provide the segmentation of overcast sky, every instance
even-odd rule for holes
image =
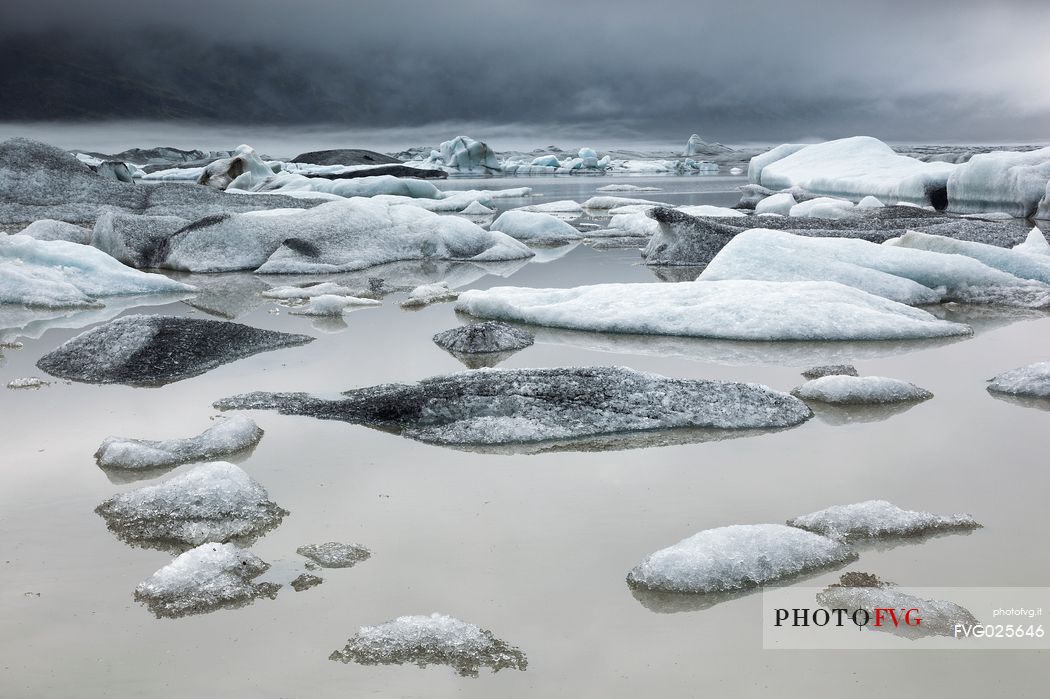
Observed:
[[[896,141],[962,141],[1009,142],[1050,140],[1050,42],[1043,33],[1050,24],[1050,3],[1043,0],[885,0],[872,2],[647,0],[643,1],[537,0],[516,3],[470,0],[365,2],[356,0],[134,0],[38,0],[2,3],[0,35],[38,35],[40,51],[21,43],[17,60],[29,73],[56,50],[53,29],[74,29],[73,39],[56,43],[117,56],[106,72],[116,81],[154,74],[157,84],[187,98],[192,107],[169,107],[170,119],[186,124],[196,110],[207,119],[241,123],[325,123],[367,130],[457,121],[502,126],[517,122],[542,133],[543,128],[636,134],[641,140],[683,139],[696,130],[706,139],[734,143],[869,134]],[[0,101],[0,119],[64,117],[62,81],[37,80],[48,101],[39,105],[20,96],[21,112]],[[93,83],[75,96],[88,116],[121,116],[108,87]],[[215,110],[193,106],[230,91],[229,84],[238,84],[237,102]],[[146,28],[172,31],[169,40],[142,39]]]

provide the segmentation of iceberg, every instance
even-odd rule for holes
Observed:
[[[363,546],[356,544],[347,544],[336,542],[328,542],[323,544],[305,545],[297,548],[296,552],[312,561],[322,568],[346,568],[351,567],[371,557],[371,552]]]
[[[597,196],[587,199],[582,205],[583,209],[602,210],[608,210],[623,206],[636,205],[661,206],[666,206],[666,204],[650,200],[603,195],[604,196]]]
[[[323,282],[306,286],[280,286],[267,289],[261,292],[262,298],[275,299],[281,301],[293,301],[306,300],[321,296],[333,295],[355,297],[364,300],[376,300],[377,295],[373,290],[356,289],[333,282]]]
[[[972,258],[988,266],[1021,278],[1050,284],[1050,256],[1034,255],[1026,251],[1009,249],[983,243],[961,240],[915,231],[909,231],[893,242],[899,247],[943,253]]]
[[[846,200],[830,197],[818,197],[791,206],[787,215],[794,217],[801,217],[831,219],[845,218],[854,214],[853,210],[855,206],[853,202]],[[756,213],[760,213],[758,204],[756,206]]]
[[[156,274],[151,274],[128,268],[105,253],[88,246],[72,242],[39,240],[28,236],[0,234],[0,304],[14,304],[47,309],[96,307],[101,305],[99,299],[104,297],[192,291],[192,287]]]
[[[1050,218],[1050,147],[1027,152],[1013,152],[999,151],[975,154],[967,162],[957,166],[947,181],[947,194],[949,210],[960,213],[1006,212],[1016,217]]]
[[[755,204],[754,209],[756,215],[769,214],[778,214],[784,216],[788,216],[796,205],[798,203],[790,192],[781,192],[769,196],[762,199]]]
[[[1050,398],[1050,362],[1039,362],[1008,371],[1000,374],[991,379],[987,390],[998,393],[1025,397],[1042,398]]]
[[[442,169],[448,172],[486,174],[501,172],[501,165],[494,151],[485,143],[466,136],[460,136],[451,140],[441,143],[437,150],[431,151],[428,158],[419,163],[420,167]]]
[[[829,375],[813,379],[792,391],[792,394],[804,400],[843,405],[862,405],[922,401],[932,398],[933,394],[928,391],[908,382],[891,378],[872,376]]]
[[[275,598],[280,586],[273,583],[258,583],[253,580],[270,568],[268,564],[248,550],[239,548],[232,544],[205,543],[183,553],[137,586],[134,596],[136,600],[143,602],[159,618],[175,618],[244,606],[261,597]]]
[[[465,208],[461,211],[459,213],[466,216],[487,216],[496,212],[492,209],[482,204],[479,200],[474,200]]]
[[[454,328],[433,335],[433,342],[448,352],[464,354],[491,353],[514,351],[530,346],[535,342],[532,334],[509,325],[494,321],[484,321]]]
[[[839,540],[848,541],[917,536],[949,531],[971,530],[981,526],[969,514],[937,515],[927,512],[905,510],[883,500],[872,500],[853,504],[835,506],[788,520],[787,525]]]
[[[661,188],[648,186],[641,186],[629,184],[611,184],[599,187],[598,187],[596,191],[601,192],[656,192],[663,191]]]
[[[192,222],[187,219],[175,216],[149,216],[116,212],[105,212],[98,217],[90,240],[92,246],[108,254],[125,265],[138,268],[155,268],[161,265],[166,254],[168,241],[173,234]]]
[[[271,501],[265,489],[240,468],[228,462],[215,462],[200,465],[158,484],[124,492],[110,498],[97,507],[96,511],[119,537],[129,543],[157,547],[197,546],[206,542],[223,543],[233,540],[252,540],[280,524],[287,512]]]
[[[373,307],[382,305],[381,301],[339,294],[322,294],[324,295],[313,296],[306,305],[292,309],[289,313],[296,315],[322,317],[341,316],[348,310],[364,307]]]
[[[898,154],[885,143],[870,137],[854,137],[809,145],[786,144],[752,159],[748,173],[750,182],[775,190],[800,187],[813,193],[859,200],[870,195],[885,201],[901,201],[922,205],[931,205],[942,210],[948,205],[947,185],[949,177],[957,168],[955,164],[926,162]]]
[[[375,626],[362,626],[345,647],[332,653],[329,659],[346,663],[353,662],[364,665],[398,665],[410,663],[423,667],[430,665],[445,665],[451,667],[461,676],[478,676],[480,668],[489,668],[493,673],[506,668],[525,670],[527,665],[526,655],[518,649],[497,638],[489,631],[447,615],[435,613],[430,615],[406,616]]]
[[[282,172],[275,175],[271,172],[265,181],[251,181],[239,179],[230,185],[230,189],[243,189],[249,191],[278,193],[285,194],[293,192],[330,194],[345,198],[387,195],[426,199],[441,199],[444,195],[436,186],[425,180],[387,175],[366,176],[350,179],[331,179],[316,177],[309,177],[299,174]]]
[[[632,587],[655,591],[703,594],[729,592],[763,585],[823,569],[843,565],[857,558],[856,553],[848,546],[832,539],[795,528],[776,524],[736,525],[705,530],[674,545],[651,554],[628,573],[627,580]]]
[[[411,290],[407,298],[400,304],[402,308],[420,308],[435,303],[454,301],[458,298],[458,292],[450,288],[446,282],[438,282],[419,286]]]
[[[1017,245],[1011,249],[1035,255],[1050,255],[1050,244],[1038,227],[1033,227],[1026,238],[1024,242]]]
[[[40,359],[37,366],[51,375],[75,381],[91,383],[119,383],[137,386],[158,386],[199,375],[224,364],[262,352],[299,345],[312,341],[312,337],[265,330],[226,321],[151,315],[128,315],[77,335]]]
[[[772,429],[796,426],[811,417],[811,412],[800,400],[760,385],[718,381],[680,380],[613,367],[543,369],[484,369],[429,378],[415,384],[388,384],[346,391],[341,399],[327,400],[303,394],[254,393],[226,398],[214,404],[219,409],[275,409],[284,414],[307,415],[323,419],[335,419],[400,433],[404,437],[431,443],[453,445],[495,445],[577,439],[601,435],[682,428],[708,428],[722,430]]]
[[[517,240],[540,243],[559,243],[580,238],[582,234],[567,222],[544,213],[537,213],[521,210],[513,210],[501,213],[490,225],[489,230],[502,232]]]
[[[250,146],[241,144],[230,157],[217,160],[204,168],[196,180],[197,184],[224,190],[231,186],[235,181],[243,189],[251,188],[242,184],[252,182],[257,183],[273,175],[273,171]]]
[[[169,467],[184,463],[210,460],[243,451],[255,446],[262,439],[263,431],[250,419],[243,416],[219,418],[216,424],[195,437],[155,441],[114,437],[106,437],[95,454],[96,463],[103,468],[138,470]]]
[[[835,282],[778,282],[733,280],[672,283],[636,283],[604,284],[563,289],[496,287],[486,290],[469,290],[461,294],[455,309],[477,317],[561,328],[612,333],[689,336],[733,340],[786,341],[898,340],[954,336],[972,333],[968,326],[938,319],[927,312]]]
[[[525,245],[499,232],[490,232],[463,218],[443,216],[409,205],[395,204],[368,198],[355,198],[324,203],[310,210],[273,210],[201,219],[177,232],[167,242],[167,249],[161,267],[196,272],[251,270],[261,273],[327,273],[358,270],[399,260],[465,260],[487,262],[528,258],[533,254]]]
[[[291,587],[297,592],[305,591],[323,583],[324,581],[321,577],[307,573],[302,573],[290,582]]]
[[[32,222],[17,234],[44,241],[63,241],[81,244],[90,244],[92,236],[92,230],[69,223],[50,219],[44,219]]]

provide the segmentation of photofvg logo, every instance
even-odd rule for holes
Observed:
[[[1050,609],[1050,588],[905,588],[865,574],[847,573],[837,582],[822,588],[790,586],[763,590],[763,648],[775,649],[1050,649],[1044,623],[1044,609]]]

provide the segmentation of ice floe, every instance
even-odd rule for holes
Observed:
[[[547,369],[481,370],[428,378],[416,384],[386,384],[344,392],[342,399],[328,400],[295,393],[249,393],[215,402],[217,409],[275,409],[282,413],[341,420],[399,432],[403,436],[426,442],[455,445],[492,445],[578,439],[598,435],[681,428],[710,428],[724,430],[770,429],[794,426],[810,418],[811,412],[800,400],[760,385],[718,381],[674,379],[613,367]]]
[[[993,392],[1024,397],[1041,398],[1050,398],[1050,362],[1039,362],[1001,373],[990,380],[988,390]]]
[[[332,282],[322,282],[306,286],[280,286],[267,289],[260,293],[263,298],[289,301],[300,300],[306,300],[321,296],[331,295],[356,297],[362,299],[373,299],[377,295],[371,290],[357,289]]]
[[[430,665],[446,665],[454,669],[460,676],[478,676],[480,668],[487,668],[494,672],[507,668],[525,670],[527,665],[526,655],[518,649],[495,637],[492,632],[447,615],[435,613],[430,615],[404,616],[379,625],[361,627],[344,648],[333,652],[329,659],[346,663],[353,662],[364,665],[414,664],[423,667]]]
[[[536,243],[557,243],[578,239],[583,236],[578,230],[568,223],[551,215],[519,210],[502,212],[489,226],[489,230],[502,232],[517,240]]]
[[[915,231],[909,231],[893,242],[898,246],[908,248],[968,257],[975,259],[990,267],[997,269],[1021,278],[1050,283],[1050,256],[1030,254],[1030,252],[1008,249],[984,243],[961,240]]]
[[[435,303],[447,302],[456,300],[460,296],[458,292],[450,288],[446,282],[437,282],[419,286],[411,290],[407,298],[400,303],[402,308],[420,308]]]
[[[293,315],[314,316],[324,317],[341,316],[348,310],[359,308],[381,306],[381,302],[377,300],[337,294],[324,294],[311,297],[306,305],[294,308],[289,312]]]
[[[269,565],[251,552],[228,543],[204,543],[180,555],[136,587],[135,599],[143,602],[158,618],[174,618],[211,612],[220,609],[244,606],[261,597],[275,598],[280,585],[253,581],[268,569]]]
[[[932,393],[906,381],[884,377],[868,376],[829,375],[813,379],[793,390],[792,394],[804,400],[844,405],[860,405],[923,401],[933,397]]]
[[[124,492],[110,498],[96,508],[96,512],[106,520],[107,526],[121,538],[129,543],[160,547],[197,546],[203,543],[253,539],[278,525],[287,512],[271,501],[265,489],[240,468],[228,462],[215,462],[200,465],[158,484]]]
[[[116,437],[109,437],[104,440],[95,454],[96,461],[102,468],[125,469],[149,469],[173,466],[184,463],[209,460],[243,451],[256,445],[262,439],[263,431],[250,419],[244,416],[220,417],[217,423],[200,434],[190,438],[162,440],[157,441]]]
[[[653,553],[628,573],[627,580],[631,586],[656,591],[705,594],[734,591],[759,586],[852,561],[858,557],[850,547],[833,539],[796,528],[774,524],[736,525],[704,530],[671,546]]]
[[[656,192],[663,191],[661,188],[648,186],[641,186],[629,184],[611,184],[599,187],[598,187],[596,191],[603,192]]]
[[[958,165],[947,180],[947,193],[949,210],[962,213],[974,213],[1003,211],[1017,217],[1050,218],[1050,147],[1026,152],[999,151],[975,154],[965,163]]]
[[[915,536],[921,536],[939,532],[969,530],[981,527],[969,514],[936,515],[930,512],[905,510],[884,500],[872,500],[852,504],[834,506],[789,520],[788,525],[836,539],[847,541]]]
[[[337,542],[328,542],[321,544],[304,545],[296,549],[297,553],[311,560],[323,568],[346,568],[351,567],[371,557],[371,552],[363,546],[356,544],[348,544]]]
[[[216,320],[150,315],[131,315],[122,317],[78,335],[42,357],[36,364],[39,368],[56,377],[91,383],[121,383],[131,385],[161,385],[196,376],[226,363],[266,351],[305,344],[312,341],[312,337],[265,330],[239,324]]]

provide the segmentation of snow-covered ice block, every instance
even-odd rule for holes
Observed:
[[[435,303],[453,301],[458,298],[458,292],[450,288],[447,282],[437,282],[435,283],[421,285],[411,290],[407,298],[400,304],[402,308],[420,308]]]
[[[67,308],[100,306],[99,299],[104,297],[193,291],[193,287],[156,274],[149,274],[127,267],[105,253],[85,245],[64,241],[45,241],[22,235],[0,235],[0,304],[14,304],[43,308]]]
[[[96,461],[102,468],[133,469],[147,469],[173,466],[184,463],[209,460],[243,451],[257,444],[263,436],[263,431],[249,418],[242,416],[222,418],[213,426],[195,437],[154,441],[110,436],[104,440],[95,454]]]
[[[957,166],[953,164],[925,162],[895,153],[887,144],[870,137],[853,137],[800,147],[785,145],[752,159],[749,169],[749,181],[776,190],[797,186],[817,194],[859,199],[871,195],[885,201],[905,201],[922,205],[934,204],[943,209],[947,202],[946,190],[949,177]]]
[[[1039,362],[1008,371],[1000,374],[991,379],[988,390],[994,392],[1020,396],[1042,398],[1050,398],[1050,362]]]
[[[293,315],[314,316],[322,317],[341,316],[345,311],[363,307],[373,307],[382,305],[381,301],[338,294],[323,294],[311,297],[309,302],[304,306],[294,308],[289,312]]]
[[[701,594],[727,592],[759,586],[849,562],[858,557],[849,546],[824,536],[777,524],[735,525],[705,530],[674,545],[653,553],[628,573],[627,580],[632,587],[658,591]]]
[[[63,241],[81,244],[89,244],[92,237],[92,230],[62,221],[47,219],[35,221],[20,231],[18,234],[45,241]]]
[[[776,341],[789,340],[810,341],[911,339],[954,336],[972,332],[967,326],[938,319],[927,312],[835,282],[735,281],[702,281],[671,284],[653,283],[604,284],[563,289],[497,287],[486,290],[469,290],[461,294],[456,309],[478,317],[554,327],[601,332],[702,337],[738,340]]]
[[[882,404],[902,402],[927,400],[933,397],[932,393],[906,381],[876,376],[866,376],[830,375],[813,379],[792,391],[792,394],[804,400],[844,405]]]
[[[975,259],[990,267],[1001,270],[1020,278],[1050,283],[1050,256],[1033,255],[1025,251],[1007,249],[983,243],[961,240],[914,231],[909,231],[895,241],[895,245],[902,247],[963,256]]]
[[[537,213],[521,210],[504,211],[489,227],[490,230],[504,233],[515,239],[530,242],[562,242],[581,238],[581,233],[571,225],[560,219],[544,213]]]
[[[251,539],[278,525],[287,512],[271,501],[265,489],[240,468],[228,462],[214,462],[200,465],[158,484],[124,492],[110,498],[96,508],[96,512],[105,519],[109,528],[126,541],[146,545],[198,545],[205,542],[225,542],[235,539]]]
[[[858,376],[858,372],[854,366],[845,364],[839,365],[823,365],[810,368],[802,372],[803,377],[810,380],[830,376],[840,375],[849,376]]]
[[[1050,255],[1050,245],[1044,235],[1038,227],[1033,227],[1024,242],[1017,245],[1011,249],[1035,255]]]
[[[298,554],[310,559],[322,568],[346,568],[351,567],[369,558],[372,554],[367,548],[358,544],[348,544],[337,542],[327,542],[322,544],[314,544],[301,546],[295,550]]]
[[[52,375],[71,380],[92,383],[121,383],[131,385],[161,385],[201,374],[223,364],[265,351],[300,345],[313,341],[312,337],[265,330],[230,322],[204,319],[148,315],[129,315],[93,328],[71,339],[40,359],[36,366]]]
[[[718,381],[680,380],[614,367],[527,369],[504,370],[490,369],[433,377],[412,385],[388,384],[348,391],[341,400],[326,400],[301,394],[252,393],[220,400],[214,405],[220,409],[276,409],[285,414],[304,414],[399,431],[403,436],[427,442],[447,444],[508,444],[577,439],[594,436],[691,427],[731,430],[783,428],[800,424],[812,415],[800,400],[760,385]]]
[[[998,151],[973,155],[968,162],[958,165],[947,182],[948,207],[952,212],[971,213],[1002,211],[1018,217],[1050,218],[1050,147],[1026,152]]]
[[[526,670],[527,657],[518,649],[497,638],[489,631],[447,615],[435,613],[430,615],[404,616],[379,625],[361,627],[344,648],[333,652],[329,659],[346,663],[353,662],[364,665],[415,664],[421,667],[429,665],[446,665],[454,669],[460,676],[477,676],[480,668],[487,668],[494,672],[507,668]]]
[[[757,202],[754,207],[755,214],[759,215],[772,213],[786,216],[790,214],[793,207],[798,203],[790,192],[781,192],[767,197]]]
[[[788,525],[836,539],[848,541],[924,535],[938,532],[975,529],[981,526],[969,514],[936,515],[928,512],[905,510],[883,500],[871,500],[853,504],[834,506],[789,520]]]
[[[495,321],[484,321],[454,328],[435,334],[432,339],[438,346],[450,352],[465,354],[503,352],[519,350],[532,345],[535,341],[532,334],[509,325]]]
[[[143,602],[159,618],[173,618],[210,612],[219,609],[244,606],[261,597],[275,598],[279,585],[272,583],[257,583],[252,581],[268,569],[269,565],[251,552],[231,544],[206,543],[183,553],[136,587],[135,599]]]

